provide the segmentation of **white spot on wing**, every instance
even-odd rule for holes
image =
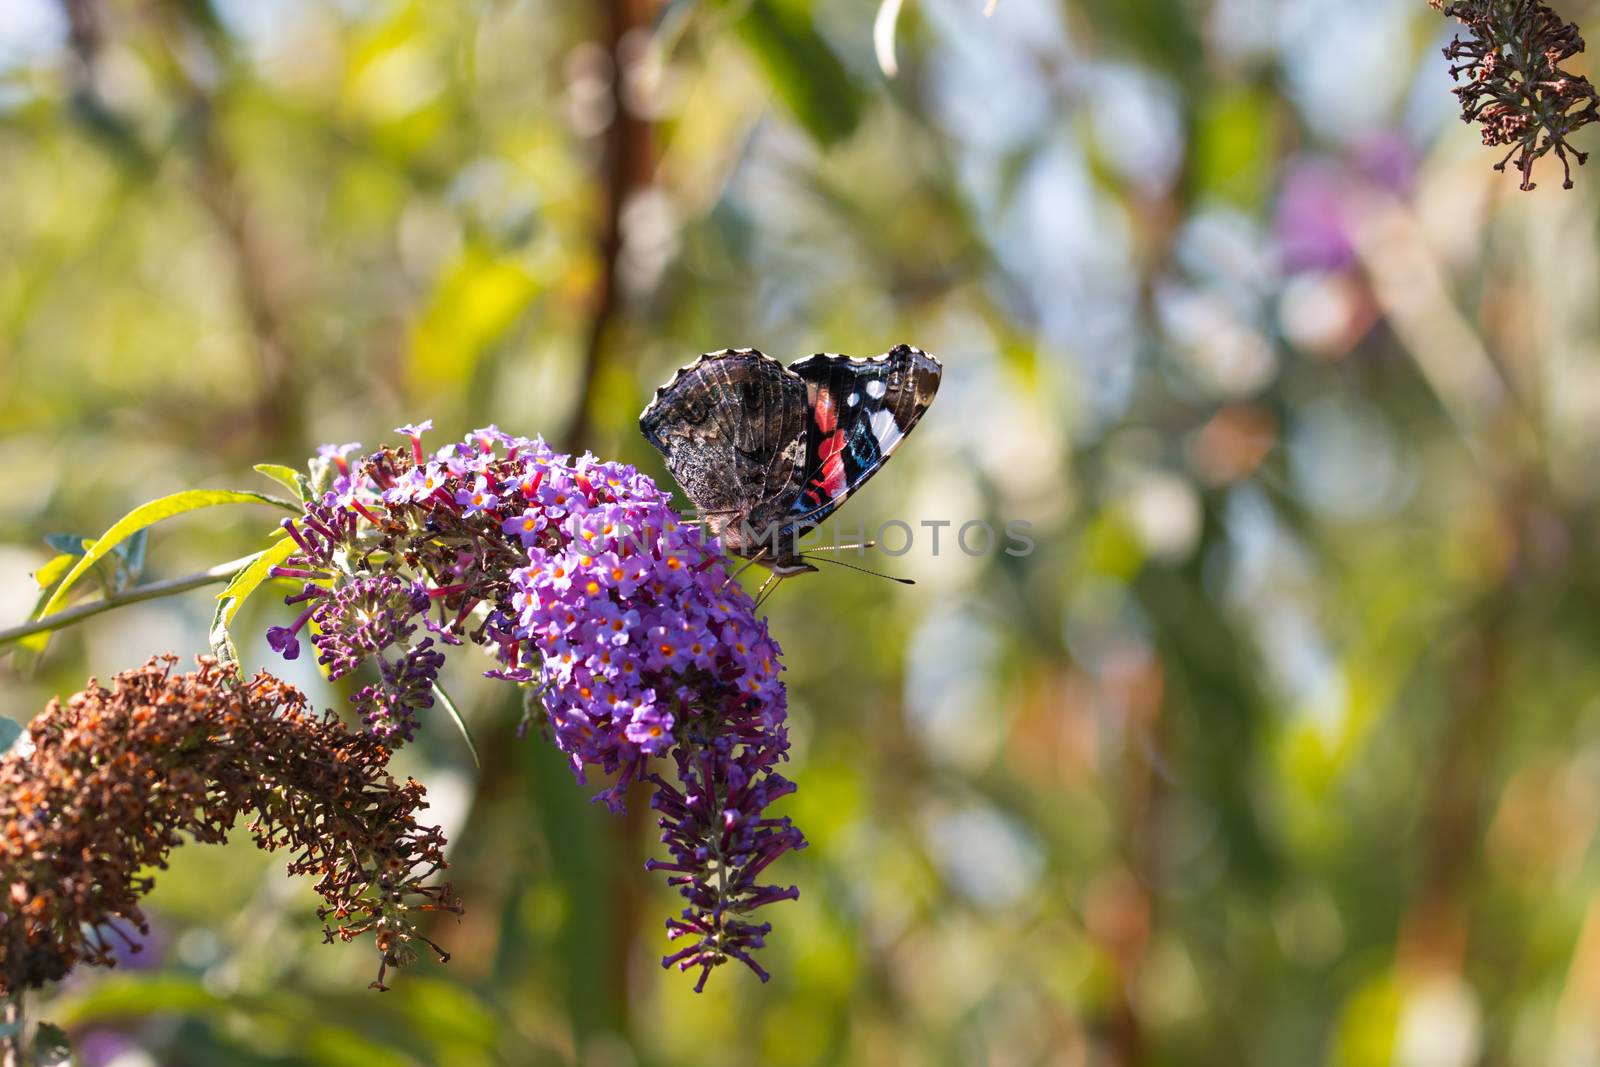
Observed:
[[[900,431],[891,412],[886,410],[880,410],[873,413],[870,420],[870,426],[882,452],[886,454],[901,435]]]
[[[872,380],[867,383],[865,388],[868,396],[876,399],[880,399],[886,394],[886,386],[883,380]]]
[[[859,393],[855,392],[851,392],[848,396],[846,401],[848,406],[853,407],[859,403]]]

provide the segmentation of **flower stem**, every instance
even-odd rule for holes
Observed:
[[[118,607],[180,593],[196,588],[229,580],[255,558],[254,553],[190,575],[153,582],[127,589],[100,600],[83,604],[0,631],[0,647],[34,634],[56,630]]]

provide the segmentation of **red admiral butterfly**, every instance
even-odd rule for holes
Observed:
[[[747,349],[707,353],[660,388],[639,419],[643,435],[664,457],[669,470],[727,551],[765,566],[781,577],[816,570],[800,554],[796,543],[878,471],[931,404],[940,383],[942,364],[921,350],[903,344],[872,360],[817,353],[786,367],[758,351]]]

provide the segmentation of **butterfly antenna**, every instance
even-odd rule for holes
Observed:
[[[894,576],[844,562],[839,560],[822,557],[816,557],[814,562],[821,562],[839,566],[866,574],[881,578],[905,585],[916,585],[915,581],[908,578]],[[813,557],[807,555],[799,557],[809,562],[813,561]]]
[[[840,545],[829,545],[810,547],[805,551],[812,552],[846,551],[851,550],[864,550],[874,548],[878,544],[874,539],[860,543]]]

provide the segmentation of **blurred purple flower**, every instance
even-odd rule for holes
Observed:
[[[142,1047],[126,1030],[109,1026],[97,1026],[74,1035],[73,1042],[74,1061],[82,1067],[107,1067],[130,1054],[138,1054]]]
[[[1356,257],[1349,221],[1343,178],[1331,167],[1320,162],[1294,165],[1284,176],[1274,209],[1274,229],[1282,266],[1288,272],[1343,269],[1353,265]]]
[[[1417,156],[1414,148],[1400,134],[1390,133],[1370,137],[1355,145],[1344,159],[1299,161],[1288,167],[1280,184],[1273,214],[1273,228],[1282,269],[1287,272],[1343,270],[1354,266],[1357,260],[1356,236],[1362,191],[1379,191],[1400,199],[1408,195],[1414,183]]]

